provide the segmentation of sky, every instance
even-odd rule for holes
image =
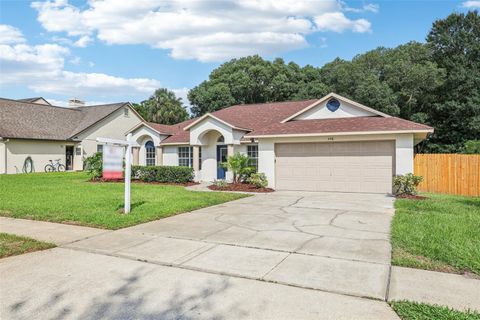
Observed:
[[[412,40],[424,42],[434,20],[447,17],[451,13],[480,9],[480,1],[414,1],[410,1],[268,0],[69,0],[28,1],[18,0],[0,0],[0,97],[14,99],[41,96],[56,105],[66,106],[69,98],[83,99],[88,105],[124,101],[139,102],[149,97],[157,87],[165,87],[172,90],[187,103],[187,91],[207,79],[211,71],[230,59],[249,55],[258,54],[267,59],[281,58],[302,65],[322,66],[337,57],[348,59],[379,46],[394,47]]]

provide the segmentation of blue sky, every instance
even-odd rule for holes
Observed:
[[[166,0],[136,1],[111,0],[73,1],[27,1],[1,0],[0,5],[0,96],[11,98],[42,96],[62,105],[71,97],[81,98],[89,103],[127,101],[138,102],[148,97],[159,86],[174,90],[180,96],[185,97],[188,90],[207,78],[210,72],[221,63],[232,58],[257,53],[268,59],[278,57],[304,65],[321,66],[337,57],[350,59],[355,55],[380,46],[391,47],[413,40],[424,41],[433,21],[447,16],[453,12],[465,12],[470,9],[480,8],[480,1],[365,1],[245,0],[217,1]]]

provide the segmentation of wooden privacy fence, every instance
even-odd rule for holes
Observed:
[[[421,191],[461,195],[476,196],[480,196],[480,155],[460,154],[416,154],[414,160],[414,175],[423,176],[423,180],[418,189]]]

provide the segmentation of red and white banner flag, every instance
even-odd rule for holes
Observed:
[[[103,178],[109,180],[115,180],[123,178],[123,164],[124,148],[120,146],[110,145],[104,145],[103,150]]]

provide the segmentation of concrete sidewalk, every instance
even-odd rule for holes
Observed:
[[[437,272],[410,268],[398,267],[392,267],[391,279],[390,284],[389,301],[400,300],[407,300],[432,304],[444,305],[461,311],[469,309],[480,311],[480,280],[465,277],[461,275]]]
[[[0,319],[7,319],[219,319],[313,319],[400,320],[385,302],[287,286],[259,281],[163,266],[142,262],[63,248],[47,250],[0,260],[0,274],[9,276],[0,278]]]
[[[112,231],[107,230],[78,226],[55,223],[22,219],[17,219],[4,217],[0,217],[0,233],[8,233],[32,238],[38,240],[56,244],[57,245],[62,245],[85,239],[97,235]]]

